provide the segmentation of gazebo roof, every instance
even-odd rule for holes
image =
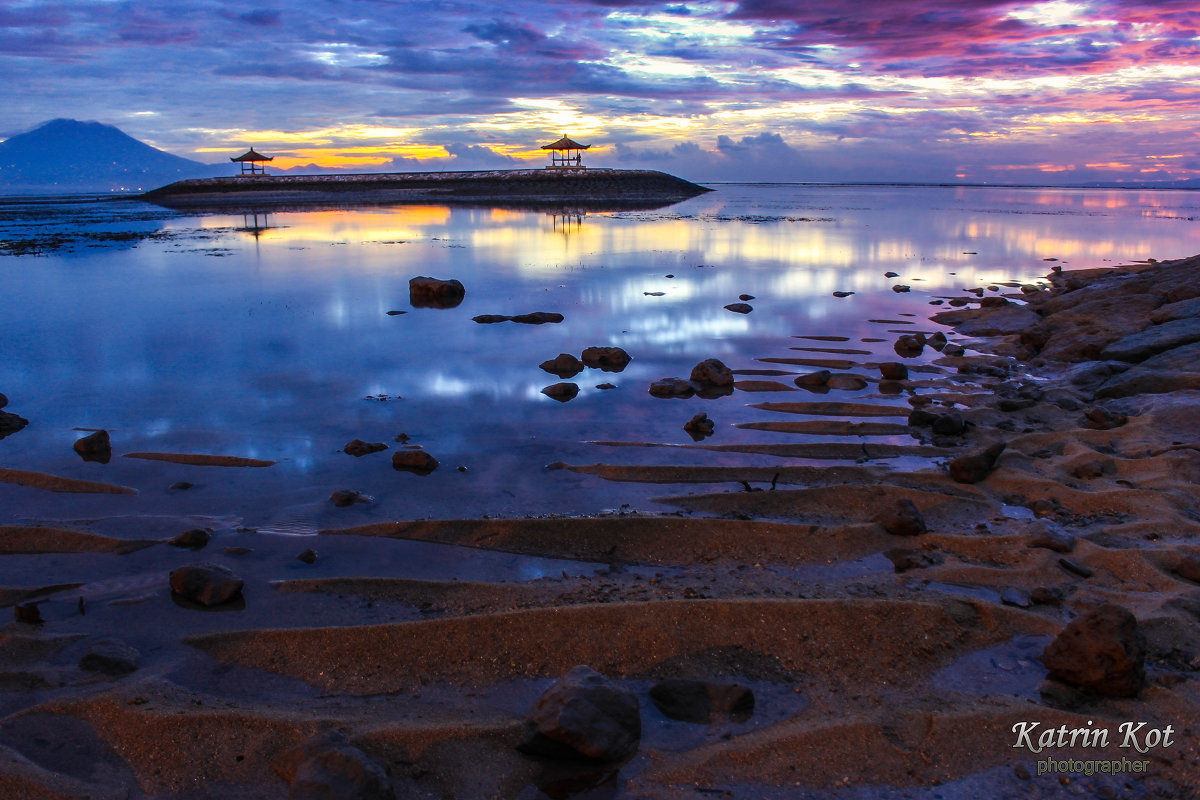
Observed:
[[[589,149],[590,145],[583,145],[576,142],[564,135],[561,139],[550,144],[542,146],[541,149],[550,150],[584,150]]]
[[[263,156],[251,148],[244,154],[235,158],[231,158],[231,161],[236,162],[250,162],[271,161],[274,157]]]

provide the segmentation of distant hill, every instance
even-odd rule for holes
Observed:
[[[180,179],[210,177],[233,174],[228,166],[206,164],[166,153],[129,136],[115,127],[96,122],[56,119],[29,131],[0,142],[0,194],[109,192],[116,191],[146,191]]]

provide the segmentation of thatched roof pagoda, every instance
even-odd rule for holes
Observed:
[[[241,175],[265,175],[265,162],[272,161],[274,157],[265,156],[258,153],[251,147],[247,152],[237,157],[231,157],[231,162],[240,162],[241,166]]]
[[[581,156],[581,151],[589,149],[590,145],[579,144],[565,135],[558,140],[548,145],[543,145],[541,149],[551,151],[551,164],[546,168],[577,168],[582,169]]]

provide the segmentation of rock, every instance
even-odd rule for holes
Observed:
[[[1175,568],[1176,574],[1186,579],[1200,583],[1200,557],[1193,555],[1185,555],[1180,561]]]
[[[553,312],[533,312],[529,313],[516,315],[511,317],[511,321],[523,324],[530,324],[537,325],[549,323],[560,323],[564,321],[564,317],[561,313]]]
[[[1068,572],[1085,579],[1090,578],[1094,574],[1092,570],[1077,561],[1063,557],[1058,559],[1059,566]]]
[[[880,524],[890,533],[894,535],[913,536],[926,532],[927,528],[923,517],[913,502],[907,498],[901,498],[892,507],[883,511],[877,519]]]
[[[273,760],[271,768],[290,784],[289,800],[396,800],[394,786],[385,769],[360,749],[354,746],[339,731],[331,730],[313,737],[296,747],[282,753]]]
[[[954,357],[959,357],[964,355],[965,349],[960,345],[953,343],[948,343],[943,346],[942,351],[943,355]]]
[[[465,297],[465,289],[462,283],[456,279],[444,280],[423,276],[413,277],[409,282],[410,302],[413,307],[420,308],[450,308],[457,307]]]
[[[385,313],[390,316],[403,315],[407,313],[407,311],[401,310],[390,310]]]
[[[683,427],[694,441],[700,441],[714,434],[715,430],[715,423],[704,413],[700,413],[692,417]]]
[[[486,315],[478,315],[472,318],[473,321],[479,324],[492,324],[510,321],[512,317],[505,315],[484,314]]]
[[[678,378],[673,377],[661,379],[652,383],[648,392],[655,397],[670,398],[687,398],[695,395],[695,389],[690,382]]]
[[[110,676],[122,676],[136,671],[140,666],[140,654],[137,649],[118,639],[105,638],[96,640],[88,646],[78,665],[81,669],[91,672],[97,672]]]
[[[997,460],[1007,446],[1004,442],[997,442],[983,451],[953,459],[949,464],[949,473],[952,479],[957,482],[970,484],[977,483],[985,479],[994,470]]]
[[[1033,603],[1039,605],[1044,605],[1059,606],[1065,598],[1065,594],[1062,589],[1055,587],[1036,587],[1030,593],[1030,598]]]
[[[421,475],[428,475],[438,467],[439,463],[434,457],[424,450],[414,449],[397,450],[393,453],[392,462],[393,468],[399,471],[406,471]]]
[[[746,303],[734,303],[723,306],[725,309],[735,313],[744,314],[750,313],[753,309],[753,307]]]
[[[1002,604],[1022,608],[1029,608],[1033,602],[1029,594],[1025,591],[1021,589],[1013,587],[1003,589],[1000,599]]]
[[[952,327],[960,334],[973,337],[990,337],[1020,334],[1039,324],[1043,320],[1037,313],[1027,306],[1008,304],[1006,302],[999,308],[966,309],[940,312],[929,318],[934,322]],[[959,305],[959,300],[951,300],[950,305]],[[995,300],[1003,300],[1003,298],[988,298],[985,302]]]
[[[925,344],[925,339],[923,335],[919,334],[903,334],[897,340],[894,346],[894,352],[903,358],[914,358],[920,356],[923,351]]]
[[[0,439],[5,437],[22,429],[28,425],[28,420],[16,414],[2,411],[0,411]]]
[[[931,425],[932,431],[936,434],[950,436],[957,436],[967,432],[967,424],[962,415],[957,412],[951,412],[938,415]]]
[[[1061,553],[1071,553],[1075,547],[1075,537],[1054,523],[1048,520],[1040,520],[1035,523],[1034,533],[1028,541],[1030,547],[1049,549]]]
[[[1145,683],[1145,640],[1132,613],[1119,606],[1108,604],[1072,621],[1043,652],[1043,661],[1051,677],[1085,691],[1106,696],[1135,697]]]
[[[620,347],[589,347],[583,350],[581,357],[584,364],[590,367],[602,369],[602,371],[615,373],[623,371],[631,360],[629,354]]]
[[[22,623],[38,625],[44,624],[44,620],[40,612],[37,602],[31,602],[27,603],[16,603],[13,607],[15,620]]]
[[[684,679],[665,679],[652,686],[648,694],[656,708],[670,719],[703,724],[720,717],[728,717],[743,723],[754,713],[755,697],[751,689],[736,683],[723,683]]]
[[[892,271],[889,271],[884,273],[884,277],[888,278],[892,278],[900,276],[896,272]]]
[[[241,596],[244,583],[232,570],[220,565],[209,563],[201,563],[177,568],[170,573],[170,586],[174,593],[188,600],[207,606],[214,606],[236,599]]]
[[[1084,480],[1098,478],[1104,474],[1104,469],[1101,461],[1093,459],[1074,465],[1070,470],[1070,474],[1074,477]]]
[[[881,380],[877,385],[878,391],[882,394],[900,394],[905,388],[903,382],[892,380]]]
[[[711,358],[698,363],[691,371],[690,380],[704,387],[716,387],[721,388],[732,387],[734,383],[734,377],[732,372],[724,363],[717,359]]]
[[[8,397],[2,393],[0,393],[0,409],[6,407],[9,401]]]
[[[186,481],[179,481],[172,484],[168,489],[168,491],[176,492],[179,491],[185,491],[194,487],[194,484]]]
[[[961,298],[954,298],[947,301],[949,306],[959,308],[964,307],[968,305],[969,301],[965,299]]]
[[[907,285],[900,284],[896,284],[891,287],[892,291],[898,293],[907,293],[911,291],[911,287]]]
[[[841,390],[854,391],[863,389],[867,387],[868,383],[865,379],[860,376],[852,374],[835,374],[830,376],[826,384],[830,389]]]
[[[755,299],[754,295],[744,294],[739,294],[739,300],[743,301],[747,301]]]
[[[552,384],[542,389],[541,393],[559,402],[566,402],[576,397],[579,391],[579,386],[574,383],[564,383]]]
[[[993,308],[997,308],[1010,305],[1010,301],[1002,297],[996,297],[984,297],[980,302],[980,307],[989,309]]]
[[[604,762],[624,759],[636,752],[641,738],[641,723],[638,699],[634,693],[617,685],[588,666],[580,665],[575,667],[542,694],[525,720],[526,734],[517,748],[523,752],[558,759],[599,761]]]
[[[313,549],[309,548],[297,554],[296,559],[306,564],[313,564],[317,560],[318,554]]]
[[[596,388],[600,390],[606,390],[615,389],[617,385],[610,383],[603,383],[596,385]]]
[[[337,507],[347,507],[357,503],[369,503],[371,498],[355,490],[343,489],[341,490],[335,490],[330,497],[331,502]]]
[[[177,547],[195,550],[203,549],[209,543],[212,533],[210,529],[192,529],[181,533],[168,541],[168,544]]]
[[[1200,342],[1200,317],[1189,317],[1154,325],[1139,332],[1124,337],[1104,347],[1100,353],[1100,358],[1131,362],[1141,362],[1156,354],[1184,345]]]
[[[112,454],[110,436],[106,430],[98,430],[75,441],[72,448],[85,461],[107,464],[111,460]]]
[[[343,452],[356,457],[360,457],[364,455],[387,450],[388,446],[382,442],[368,443],[358,439],[354,439],[343,447]]]
[[[941,331],[937,331],[927,338],[926,343],[929,346],[934,348],[935,350],[942,351],[948,343],[946,335]]]
[[[829,370],[821,370],[799,376],[793,380],[798,387],[825,386],[831,378],[832,374]]]
[[[941,415],[921,407],[916,407],[910,413],[907,419],[907,425],[915,427],[930,427]]]
[[[896,381],[907,380],[909,376],[909,371],[907,366],[900,362],[885,362],[878,365],[881,375],[884,379]]]
[[[553,359],[542,362],[539,366],[543,371],[554,374],[563,379],[572,377],[583,371],[585,365],[571,354],[561,353]]]
[[[1195,297],[1179,301],[1162,306],[1149,314],[1149,318],[1152,323],[1159,324],[1187,318],[1200,317],[1200,297]]]
[[[856,293],[852,291],[835,291],[831,293],[834,297],[841,298],[845,298]]]
[[[1122,413],[1110,411],[1099,405],[1086,410],[1080,423],[1082,427],[1097,430],[1108,430],[1125,425],[1128,421],[1128,416]]]

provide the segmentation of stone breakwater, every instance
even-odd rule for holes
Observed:
[[[334,175],[290,175],[196,179],[175,182],[142,195],[142,199],[172,207],[225,206],[367,202],[439,201],[462,203],[517,203],[522,205],[574,207],[599,203],[611,207],[643,207],[677,202],[712,190],[665,173],[649,170],[584,169],[559,170],[525,169],[457,172],[388,173]]]

